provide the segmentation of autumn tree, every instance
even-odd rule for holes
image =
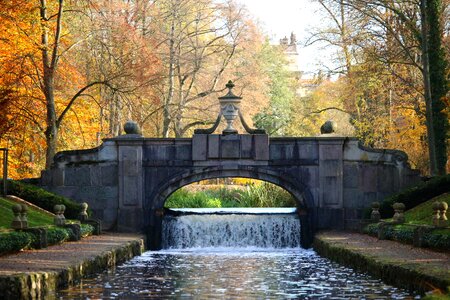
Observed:
[[[288,63],[282,48],[278,46],[270,45],[267,39],[259,54],[258,60],[262,67],[263,72],[266,73],[269,80],[267,84],[268,86],[269,105],[260,112],[254,116],[254,123],[257,128],[265,129],[269,135],[280,136],[285,135],[286,129],[291,121],[291,116],[292,108],[296,90],[295,80],[287,67]]]
[[[384,146],[389,145],[390,135],[395,135],[396,129],[393,125],[404,119],[400,115],[405,116],[412,112],[416,115],[416,120],[426,120],[426,124],[432,175],[437,173],[436,157],[441,156],[440,168],[445,167],[446,153],[446,140],[441,137],[446,135],[448,119],[443,117],[443,105],[436,106],[440,112],[431,114],[432,107],[441,100],[432,100],[430,77],[428,71],[428,42],[430,37],[435,37],[439,39],[442,35],[442,21],[432,23],[440,28],[431,33],[427,28],[428,18],[422,14],[428,12],[417,3],[407,2],[392,2],[381,0],[351,0],[345,1],[331,0],[326,8],[327,12],[339,16],[335,8],[339,8],[343,11],[349,11],[352,20],[357,20],[358,24],[365,25],[355,27],[356,31],[353,39],[347,41],[356,54],[354,62],[358,69],[358,73],[350,72],[346,75],[349,86],[356,86],[357,78],[364,74],[359,71],[365,70],[373,73],[376,79],[386,88],[373,90],[374,94],[367,89],[362,97],[352,98],[359,101],[345,107],[351,111],[361,111],[360,100],[373,98],[377,94],[381,97],[377,102],[388,109],[385,113],[386,118],[377,118],[378,122],[388,118],[391,129],[380,132],[378,145]],[[441,150],[438,155],[436,151],[437,142],[434,127],[440,124],[440,143]],[[448,87],[443,80],[434,80],[433,84],[445,89]],[[442,47],[437,43],[434,48],[438,53],[442,53]],[[439,72],[445,72],[445,64],[441,63],[439,68]],[[376,107],[372,107],[368,112],[377,115]],[[420,122],[412,122],[409,127],[421,126]],[[441,122],[433,122],[435,114]],[[440,60],[435,58],[431,64],[435,64]],[[332,22],[336,23],[337,18],[333,17]],[[384,90],[384,95],[377,92]],[[363,133],[362,137],[371,136]],[[399,115],[395,110],[403,112]],[[340,40],[345,40],[342,34]],[[420,140],[422,136],[414,137]],[[421,117],[426,114],[426,119]],[[374,70],[372,66],[378,66]]]

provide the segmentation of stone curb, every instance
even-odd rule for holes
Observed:
[[[99,254],[92,258],[89,258],[83,261],[74,263],[66,268],[56,272],[37,272],[23,273],[6,276],[0,276],[0,284],[1,298],[6,300],[11,299],[43,299],[55,292],[60,288],[73,284],[84,278],[115,266],[132,258],[135,256],[140,255],[144,252],[144,239],[136,239]]]
[[[326,237],[316,234],[313,244],[314,249],[318,254],[331,260],[354,269],[358,271],[367,273],[377,278],[381,279],[385,282],[392,285],[423,293],[433,290],[439,289],[444,292],[450,290],[450,277],[441,277],[436,274],[429,274],[426,267],[419,269],[411,264],[400,264],[388,259],[384,260],[381,258],[372,256],[368,253],[361,253],[363,250],[356,250],[346,246],[346,245],[326,240]]]

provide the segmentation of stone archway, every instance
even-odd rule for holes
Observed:
[[[279,173],[264,169],[255,167],[249,167],[240,169],[232,168],[228,169],[221,167],[210,167],[204,169],[185,172],[172,177],[159,187],[160,188],[148,197],[154,201],[144,206],[145,214],[150,217],[145,219],[149,222],[146,225],[150,250],[155,250],[160,249],[161,241],[162,220],[164,216],[164,203],[171,194],[180,188],[189,184],[208,179],[238,177],[262,180],[276,185],[286,190],[293,196],[296,201],[301,225],[301,246],[307,248],[311,246],[314,229],[314,223],[315,213],[313,196],[306,185],[288,176],[282,176]]]

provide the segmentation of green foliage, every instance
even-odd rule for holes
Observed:
[[[66,218],[71,219],[76,219],[78,215],[81,210],[81,205],[67,198],[53,194],[33,185],[27,184],[18,181],[10,180],[8,182],[8,193],[19,197],[44,209],[52,212],[54,205],[61,204],[65,205],[66,209],[64,214]]]
[[[33,240],[33,236],[31,234],[24,232],[12,231],[8,232],[0,233],[0,255],[12,252],[19,251],[25,248],[31,244]]]
[[[81,237],[86,237],[92,235],[94,231],[94,227],[92,225],[88,224],[81,224],[80,230],[81,234]]]
[[[209,208],[232,207],[291,207],[296,206],[295,200],[288,192],[270,183],[264,182],[260,184],[252,184],[247,186],[243,189],[229,189],[225,188],[219,189],[214,189],[198,192],[191,192],[185,189],[180,189],[175,192],[166,200],[165,207],[170,208]]]
[[[285,190],[275,185],[265,182],[264,182],[259,185],[251,185],[247,186],[245,190],[240,193],[239,203],[240,203],[242,207],[292,207],[296,206],[296,203],[292,196]]]
[[[394,212],[392,206],[394,203],[399,202],[405,204],[406,210],[410,209],[432,198],[440,195],[444,193],[450,192],[450,173],[449,175],[441,176],[433,178],[427,182],[423,182],[417,185],[404,190],[392,196],[387,198],[381,202],[380,209],[380,213],[382,218],[389,218],[393,216]]]
[[[427,246],[431,248],[446,250],[450,249],[450,229],[434,229],[436,230],[431,230],[424,235],[424,241]]]
[[[53,245],[61,243],[69,239],[70,238],[70,234],[69,230],[65,228],[55,227],[49,227],[47,231],[47,239],[48,245]]]
[[[258,128],[265,129],[269,135],[277,136],[284,135],[284,129],[290,122],[291,108],[292,102],[295,97],[295,88],[291,78],[291,74],[287,68],[288,63],[281,49],[273,47],[267,40],[261,50],[258,61],[261,61],[263,71],[268,74],[270,81],[268,85],[270,101],[269,106],[267,107],[261,112],[255,115],[253,120],[256,127]]]
[[[414,233],[416,229],[416,227],[412,226],[401,225],[397,225],[392,227],[392,235],[389,239],[395,240],[400,242],[409,244],[413,244],[414,238]]]
[[[221,204],[219,199],[214,198],[210,195],[206,193],[200,192],[193,193],[183,189],[179,189],[172,194],[167,200],[165,204],[166,207],[175,208],[181,208],[186,207],[191,208],[206,207],[210,208],[221,207]]]
[[[388,240],[393,240],[408,244],[413,244],[416,233],[420,229],[422,232],[423,246],[441,250],[446,250],[450,249],[450,229],[447,228],[441,229],[430,227],[423,227],[423,225],[392,224],[374,223],[366,226],[363,230],[363,232],[369,235],[377,237],[381,229],[381,235]]]
[[[373,224],[368,224],[367,226],[363,228],[363,233],[367,234],[371,236],[377,237],[378,236],[378,232],[380,223],[371,223]]]

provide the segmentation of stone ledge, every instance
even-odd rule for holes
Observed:
[[[389,284],[424,293],[432,290],[439,289],[445,293],[450,287],[450,270],[448,267],[449,261],[448,254],[442,253],[434,253],[438,258],[432,258],[432,250],[429,258],[420,256],[414,259],[417,254],[418,250],[410,246],[402,245],[398,243],[390,241],[382,241],[370,243],[358,242],[354,242],[359,236],[367,237],[363,235],[334,232],[323,232],[316,234],[313,244],[314,250],[320,255],[341,264],[381,279]],[[391,250],[387,249],[386,242],[390,244],[391,248],[398,253],[397,257],[391,257]],[[439,267],[439,261],[443,263]]]
[[[90,276],[117,265],[143,253],[144,249],[144,239],[140,237],[123,242],[109,249],[98,249],[98,253],[90,257],[78,258],[78,254],[77,249],[72,250],[72,259],[64,258],[70,261],[66,266],[57,270],[51,268],[47,271],[45,270],[33,271],[33,267],[29,267],[30,271],[14,272],[0,275],[0,294],[4,300],[13,299],[46,299],[58,290],[56,289],[75,284],[83,278]]]

